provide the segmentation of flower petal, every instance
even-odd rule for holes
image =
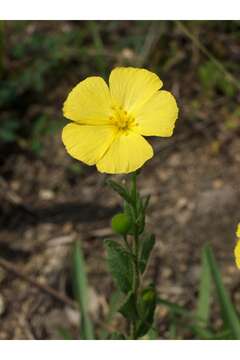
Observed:
[[[240,240],[237,241],[234,251],[235,259],[235,261],[237,266],[240,270]]]
[[[145,69],[136,68],[128,67],[118,67],[111,72],[109,80],[110,91],[113,99],[114,100],[127,111],[132,111],[136,109],[140,106],[144,104],[154,93],[162,87],[162,82],[157,75]]]
[[[62,140],[65,146],[67,151],[72,157],[85,163],[91,165],[95,164],[104,154],[107,150],[111,144],[113,140],[116,135],[116,128],[112,126],[93,126],[81,125],[73,123],[70,123],[63,128],[62,136]]]
[[[65,117],[76,122],[83,124],[97,125],[102,124],[108,124],[111,110],[111,99],[109,89],[107,85],[104,80],[100,77],[88,77],[73,88],[69,94],[64,104],[63,111]]]
[[[141,134],[145,136],[155,136],[168,137],[172,135],[177,117],[178,117],[178,109],[175,98],[173,96],[170,92],[162,90],[153,95],[151,99],[139,109],[134,114],[136,120],[138,124],[137,131]]]
[[[240,223],[238,223],[236,233],[236,235],[239,239],[240,237]]]
[[[134,171],[139,168],[149,159],[153,156],[153,150],[150,144],[140,135],[133,132],[129,132],[127,133],[119,133],[103,157],[96,163],[97,169],[101,172],[115,174],[125,173],[129,173]]]

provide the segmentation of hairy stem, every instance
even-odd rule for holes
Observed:
[[[137,220],[138,216],[137,201],[137,186],[136,182],[137,178],[137,174],[135,171],[132,175],[132,192],[134,216],[135,220],[134,227],[133,251],[133,272],[134,276],[133,285],[133,289],[132,289],[134,294],[136,306],[137,306],[138,298],[138,292],[140,283],[139,268],[139,235],[138,237],[139,232]],[[133,321],[131,325],[131,339],[136,339],[136,321]]]

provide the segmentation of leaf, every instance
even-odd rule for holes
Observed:
[[[196,313],[196,317],[201,321],[201,325],[205,327],[206,327],[208,323],[210,310],[211,294],[211,284],[212,280],[211,275],[211,270],[208,262],[207,255],[205,247],[202,252],[202,267],[200,280],[200,284],[198,298],[197,308]]]
[[[92,324],[90,318],[88,314],[88,290],[87,279],[85,270],[85,266],[84,259],[79,240],[74,243],[72,259],[73,263],[73,288],[75,295],[75,297],[78,303],[81,314],[81,325],[80,323],[81,331],[81,337],[86,340],[94,339]]]
[[[146,335],[147,339],[152,340],[157,340],[159,335],[158,335],[157,331],[153,328],[150,328]]]
[[[116,290],[118,291],[113,292],[110,298],[109,303],[109,307],[107,315],[103,322],[104,326],[104,328],[100,329],[99,334],[99,338],[102,340],[109,338],[110,335],[108,330],[106,330],[106,329],[111,322],[113,320],[114,316],[121,306],[122,302],[123,304],[124,296],[125,296],[120,290]]]
[[[145,213],[147,209],[151,196],[152,195],[148,195],[142,198],[142,204],[143,212]]]
[[[163,305],[169,308],[169,309],[173,314],[190,317],[194,317],[192,313],[188,310],[181,306],[175,303],[169,302],[169,301],[158,297],[157,300],[157,304]]]
[[[105,322],[110,323],[110,322],[113,318],[117,311],[119,311],[120,308],[124,300],[124,296],[126,296],[119,290],[117,290],[111,295],[109,303],[109,310]]]
[[[152,326],[153,322],[155,309],[156,305],[156,292],[154,288],[152,287],[148,287],[143,290],[140,296],[139,302],[138,305],[138,312],[140,319],[137,324],[136,337],[138,338],[143,336],[149,331]]]
[[[62,327],[58,329],[58,332],[60,336],[61,336],[63,340],[74,340],[72,335],[69,329]]]
[[[135,233],[135,216],[133,208],[128,202],[124,201],[124,212],[128,217],[130,220],[132,224],[132,225],[128,232],[129,235],[134,235]]]
[[[173,319],[174,317],[174,327],[175,327],[177,323],[182,329],[185,328],[191,330],[192,333],[199,339],[199,338],[204,339],[212,339],[214,335],[214,333],[210,330],[202,327],[198,325],[199,321],[195,314],[190,311],[182,306],[179,305],[160,298],[157,298],[157,303],[161,305],[165,305],[169,309],[170,313],[170,317]],[[170,334],[171,338],[173,334]]]
[[[127,319],[133,321],[131,320],[136,320],[138,316],[135,302],[135,298],[133,293],[131,290],[127,295],[124,301],[119,310],[120,313]]]
[[[130,195],[127,189],[123,186],[116,182],[112,180],[108,180],[107,183],[112,189],[116,192],[124,199],[129,203],[132,203],[132,200]]]
[[[152,234],[148,234],[143,237],[142,242],[140,257],[140,270],[142,274],[144,272],[149,258],[152,250],[154,246],[155,242],[155,236]]]
[[[185,325],[188,329],[189,328],[196,337],[198,339],[206,340],[210,340],[214,337],[214,333],[210,330],[196,324],[192,324],[188,325]],[[184,324],[182,325],[184,326]]]
[[[113,332],[110,337],[110,340],[124,340],[126,339],[124,335],[120,333],[116,332]]]
[[[223,284],[220,272],[212,250],[210,246],[206,244],[205,249],[207,260],[211,270],[212,276],[214,280],[221,309],[223,318],[225,323],[231,331],[234,338],[236,339],[240,339],[240,322],[236,311],[230,299],[229,293],[225,288]]]
[[[111,240],[105,240],[104,242],[107,252],[107,260],[109,269],[117,285],[124,293],[128,293],[132,289],[133,277],[133,273],[132,258],[131,254],[126,251],[118,242]]]

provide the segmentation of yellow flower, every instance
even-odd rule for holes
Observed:
[[[240,223],[238,223],[236,234],[237,238],[239,238],[240,240]]]
[[[236,235],[238,239],[237,238],[237,242],[234,250],[235,260],[237,266],[240,270],[240,222],[237,227]]]
[[[145,140],[144,136],[155,136],[168,137],[172,135],[178,112],[177,104],[171,93],[163,90],[159,91],[163,84],[157,75],[147,70],[129,67],[118,67],[111,72],[109,80],[109,88],[101,77],[89,77],[75,86],[69,94],[64,104],[63,111],[65,117],[73,121],[63,128],[62,139],[68,153],[73,157],[89,165],[96,165],[100,172],[115,174],[132,172],[139,168],[149,159],[153,156],[152,146]]]

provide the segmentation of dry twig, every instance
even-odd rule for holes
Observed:
[[[18,277],[44,292],[59,301],[67,305],[75,308],[76,307],[76,303],[64,294],[59,292],[53,288],[46,284],[43,284],[23,273],[18,267],[7,260],[2,258],[0,258],[0,267],[1,267],[8,272],[11,273],[17,277]]]

